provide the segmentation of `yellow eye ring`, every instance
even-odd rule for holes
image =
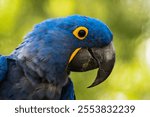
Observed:
[[[77,27],[73,32],[74,36],[80,40],[86,39],[85,38],[88,34],[88,29],[86,27],[80,26],[81,27]]]

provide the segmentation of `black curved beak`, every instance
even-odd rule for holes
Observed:
[[[102,48],[96,48],[86,49],[82,49],[80,50],[69,64],[68,66],[68,70],[78,72],[82,72],[94,69],[99,68],[98,71],[95,81],[87,88],[93,87],[101,83],[107,79],[111,72],[114,66],[115,60],[115,52],[114,47],[112,41],[110,44]]]

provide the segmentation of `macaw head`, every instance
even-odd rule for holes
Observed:
[[[81,46],[74,51],[70,59],[70,64],[68,65],[68,69],[72,71],[78,72],[82,72],[90,70],[97,68],[99,68],[95,81],[88,87],[92,87],[97,85],[101,83],[108,78],[114,66],[115,60],[115,51],[112,40],[113,40],[113,35],[109,28],[102,22],[99,20],[92,18],[81,16],[72,16],[77,18],[76,21],[79,22],[74,30],[72,31],[76,39],[77,38],[80,42],[77,43],[82,43]],[[81,17],[83,18],[78,18]]]
[[[66,77],[69,71],[75,71],[80,72],[87,71],[92,69],[99,68],[97,76],[94,82],[90,87],[94,86],[102,82],[108,77],[112,70],[114,65],[115,59],[115,53],[112,41],[113,37],[112,33],[108,27],[104,23],[99,20],[92,18],[84,16],[75,15],[63,18],[49,19],[35,26],[33,30],[26,36],[24,42],[18,47],[14,53],[20,61],[25,61],[27,67],[31,69],[27,71],[35,71],[27,74],[37,74],[41,77],[45,76],[48,81],[51,82],[58,81],[64,79],[60,77]]]

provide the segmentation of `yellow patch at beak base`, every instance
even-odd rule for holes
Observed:
[[[69,64],[75,56],[81,48],[77,48],[71,55],[69,60]]]

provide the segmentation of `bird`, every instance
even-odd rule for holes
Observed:
[[[107,79],[111,72],[114,66],[115,60],[115,51],[113,43],[113,35],[111,31],[107,25],[98,19],[86,16],[79,15],[74,15],[63,17],[53,18],[47,19],[35,25],[31,31],[24,38],[23,42],[8,56],[0,55],[0,99],[3,100],[66,100],[72,100],[76,99],[73,83],[68,75],[72,72],[83,72],[94,69],[98,68],[97,76],[94,81],[89,87],[93,87],[101,83]]]

